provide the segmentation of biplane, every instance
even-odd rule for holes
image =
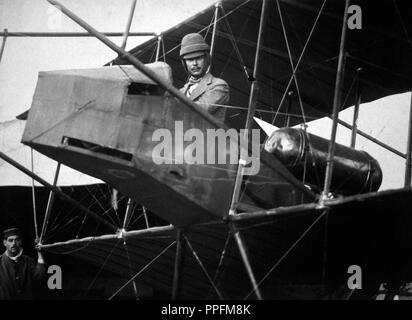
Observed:
[[[104,210],[100,213],[84,206],[3,154],[3,158],[45,185],[56,195],[73,204],[88,222],[89,236],[79,238],[57,235],[53,241],[46,241],[48,221],[54,211],[49,207],[45,215],[38,249],[57,253],[67,253],[116,274],[131,275],[108,299],[112,299],[128,287],[138,298],[139,290],[157,292],[174,299],[375,299],[383,283],[387,284],[387,297],[393,297],[410,278],[408,253],[412,242],[410,230],[412,120],[409,125],[407,153],[398,153],[406,162],[404,188],[379,191],[383,173],[373,155],[356,148],[356,138],[362,136],[389,150],[394,149],[357,128],[360,104],[398,93],[411,91],[412,49],[411,4],[406,1],[249,0],[241,1],[222,1],[127,52],[56,1],[48,1],[120,55],[101,68],[49,71],[40,73],[21,142],[60,163],[102,180],[121,194],[123,212],[115,222]],[[211,45],[211,72],[229,82],[231,99],[225,124],[201,111],[199,107],[177,90],[187,81],[178,53],[180,38],[191,32],[200,32]],[[184,162],[177,155],[186,155],[193,140],[177,138],[178,128],[186,132],[194,128],[204,133],[220,130],[226,133],[223,145],[204,145],[206,154],[223,154],[229,159],[234,146],[246,151],[250,162],[259,161],[258,172],[246,175],[250,164],[240,156],[233,162]],[[158,130],[166,130],[172,134],[172,158],[160,163],[154,162],[153,153],[161,140],[152,139]],[[253,116],[278,128],[269,137],[261,130],[257,155],[253,153],[252,134],[243,139],[235,130],[259,128]],[[326,117],[332,118],[332,129],[328,140],[310,133],[306,129],[309,121]],[[350,147],[336,143],[337,125],[347,126],[353,132]],[[339,120],[339,112],[355,104],[352,124]],[[351,286],[351,270],[361,269],[361,282]],[[131,222],[136,219],[136,211],[142,212],[146,220],[139,228]]]

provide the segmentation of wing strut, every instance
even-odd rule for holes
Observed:
[[[377,139],[366,133],[358,129],[355,131],[361,136],[376,144],[385,149],[399,156],[406,159],[406,154],[403,153]],[[353,126],[343,120],[337,119],[338,124],[339,124],[351,130],[353,130]],[[328,117],[332,119],[332,117],[328,116]]]
[[[159,61],[160,51],[161,47],[163,43],[163,39],[162,35],[158,35],[157,37],[157,41],[156,54],[155,61]],[[163,57],[165,56],[164,51],[163,49]]]
[[[124,50],[126,47],[126,45],[128,38],[133,17],[135,10],[136,4],[136,0],[133,0],[130,11],[127,23],[125,33],[124,31],[123,41],[121,46]]]
[[[340,47],[336,79],[334,95],[333,108],[333,120],[331,136],[330,140],[327,161],[326,159],[327,164],[325,176],[324,186],[320,200],[322,204],[329,195],[330,186],[332,178],[333,168],[333,159],[335,151],[336,143],[336,138],[338,119],[339,110],[341,106],[341,102],[343,87],[346,56],[345,52],[346,48],[346,35],[348,15],[348,9],[350,0],[346,0],[345,5],[344,14],[341,37]]]
[[[234,186],[233,194],[229,211],[227,214],[234,214],[236,209],[237,204],[239,199],[241,187],[243,179],[243,175],[244,167],[246,164],[246,159],[240,159],[239,162],[235,181]],[[248,133],[251,128],[256,107],[257,93],[256,80],[253,80],[251,85],[250,92],[249,100],[247,117],[245,127],[245,136],[243,137],[245,141],[248,141]],[[262,41],[263,27],[265,22],[267,2],[266,0],[263,0],[262,5],[257,46],[255,56],[253,75],[252,78],[256,79],[259,65],[260,57],[261,45]]]
[[[51,208],[52,208],[55,196],[55,195],[54,191],[50,191],[45,215],[41,232],[38,244],[41,245],[47,228],[51,212]],[[53,183],[53,186],[56,187],[59,174],[61,166],[61,162],[58,162]]]
[[[404,186],[407,187],[411,186],[411,181],[412,163],[411,159],[412,155],[412,91],[411,94],[411,100],[409,117],[408,134],[407,148],[405,174],[405,179]]]
[[[5,32],[0,32],[0,36],[15,37],[91,37],[94,36],[87,32],[7,32],[7,29],[5,29]],[[127,35],[132,36],[156,36],[156,32],[131,32]],[[104,35],[108,37],[119,37],[124,36],[124,33],[120,32],[105,32]]]
[[[178,299],[179,294],[181,286],[181,281],[182,263],[185,253],[185,242],[183,237],[184,233],[183,229],[179,228],[178,230],[177,228],[176,239],[176,249],[174,269],[173,284],[172,295],[171,299],[174,300]]]
[[[5,47],[6,42],[8,35],[8,30],[6,29],[4,29],[3,38],[2,44],[0,52],[0,63],[2,58],[2,57]]]
[[[258,300],[262,300],[262,296],[259,287],[259,283],[257,283],[255,276],[250,263],[244,242],[242,238],[239,230],[235,224],[231,223],[230,225],[240,253],[245,267],[253,288],[252,292],[255,292],[256,296]]]
[[[248,111],[245,127],[245,141],[247,141],[249,128],[251,129],[254,113],[255,113],[257,97],[257,85],[256,80],[258,68],[259,66],[262,38],[266,15],[267,1],[263,0],[262,5],[258,36],[257,45],[255,56],[253,75],[252,79],[254,79],[251,85],[249,100]],[[251,266],[244,242],[237,227],[233,222],[229,222],[230,228],[231,229],[248,275],[258,300],[262,300],[262,296],[257,284],[255,276]],[[226,216],[235,214],[236,209],[239,199],[243,176],[244,167],[246,163],[245,159],[240,159],[238,166],[236,178],[234,186],[233,194],[229,211]]]
[[[353,120],[352,124],[351,145],[352,148],[355,148],[357,131],[358,118],[359,114],[359,109],[361,101],[362,93],[362,83],[361,78],[362,68],[358,68],[357,70],[356,89],[356,99],[354,109]]]
[[[123,230],[125,231],[128,227],[130,223],[132,216],[133,212],[133,208],[134,202],[131,198],[128,198],[128,200],[125,214],[123,224]]]
[[[35,235],[35,242],[37,243],[39,240],[38,227],[37,218],[36,203],[34,178],[32,176],[31,182],[32,198],[33,212],[33,216]],[[34,172],[34,159],[33,148],[30,148],[31,154],[31,171]]]
[[[214,20],[213,25],[213,29],[211,42],[210,53],[211,59],[213,56],[215,45],[215,41],[217,25],[217,21],[219,12],[219,7],[221,6],[221,2],[219,2],[215,4]],[[211,61],[212,63],[212,58]]]

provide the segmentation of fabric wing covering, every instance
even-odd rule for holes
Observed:
[[[303,122],[302,109],[307,121],[331,114],[332,108],[345,1],[301,0],[268,1],[259,66],[256,78],[259,89],[256,108],[263,110],[259,115],[263,120],[272,122],[277,111],[274,123],[280,127],[284,124],[285,118],[282,114],[289,108],[289,112],[294,115],[291,125]],[[410,40],[412,33],[412,2],[399,0],[387,1],[362,0],[364,1],[352,1],[347,32],[347,55],[344,86],[342,97],[344,108],[355,104],[355,91],[358,68],[362,68],[362,102],[372,101],[391,94],[410,91],[412,80],[412,44]],[[228,117],[233,127],[243,127],[245,122],[258,37],[262,1],[236,1],[228,0],[223,2],[219,11],[212,63],[212,73],[223,78],[229,83],[231,90],[231,105],[237,108],[230,108]],[[187,79],[179,58],[180,40],[186,33],[200,32],[210,45],[213,31],[213,17],[215,8],[212,6],[179,25],[168,30],[162,34],[163,43],[160,52],[160,60],[165,60],[172,67],[175,87],[181,87]],[[156,55],[157,38],[153,38],[133,49],[131,53],[145,63],[153,62]],[[295,67],[299,64],[296,70],[296,79],[291,79],[292,73],[291,60]],[[287,97],[283,99],[285,92],[293,91],[290,102]],[[119,65],[128,63],[118,58],[112,62]]]

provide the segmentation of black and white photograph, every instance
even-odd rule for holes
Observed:
[[[259,319],[257,300],[282,301],[323,300],[412,300],[412,42],[412,1],[403,0],[0,0],[0,231],[4,240],[0,255],[0,300],[119,300],[156,302],[151,313],[161,319],[180,319],[237,316],[250,319]]]

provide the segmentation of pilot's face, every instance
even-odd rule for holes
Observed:
[[[12,236],[7,237],[7,239],[3,240],[3,243],[6,248],[7,254],[12,257],[16,256],[20,251],[22,246],[22,241],[19,235],[14,235]]]
[[[206,73],[208,66],[206,55],[202,55],[194,58],[184,60],[187,68],[187,70],[191,76],[195,78],[199,78],[203,76]]]

